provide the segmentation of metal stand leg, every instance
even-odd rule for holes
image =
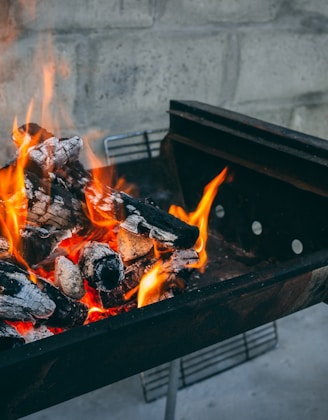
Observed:
[[[179,378],[179,373],[180,359],[176,359],[170,362],[170,368],[169,375],[168,390],[166,404],[165,416],[165,420],[174,420],[175,416],[175,412],[177,392],[178,388]]]

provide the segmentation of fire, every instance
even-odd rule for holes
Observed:
[[[197,269],[201,272],[205,271],[207,260],[206,246],[208,235],[208,219],[212,204],[220,186],[227,179],[228,171],[228,167],[226,167],[211,181],[205,186],[202,197],[195,211],[188,214],[181,206],[171,205],[169,212],[187,223],[199,227],[199,236],[196,242],[195,247],[199,257],[199,261],[195,264],[191,264],[187,267]],[[152,269],[144,275],[139,285],[138,300],[138,308],[159,300],[162,292],[162,287],[166,280],[166,274],[160,270],[162,261],[159,259]],[[161,251],[155,248],[156,254],[160,259]]]
[[[188,214],[181,206],[171,205],[169,212],[184,221],[199,228],[199,236],[195,245],[195,249],[199,256],[199,262],[189,267],[200,269],[200,272],[204,272],[206,266],[207,260],[206,246],[208,235],[208,217],[214,199],[221,184],[227,179],[228,169],[226,166],[216,177],[205,186],[203,195],[195,211]]]
[[[144,275],[141,281],[139,286],[138,297],[138,307],[141,307],[157,301],[159,300],[162,294],[162,286],[166,280],[166,274],[161,271],[161,261],[159,260],[154,265],[151,270]]]
[[[21,237],[20,232],[22,227],[26,224],[28,207],[28,200],[26,195],[24,171],[28,156],[28,150],[30,139],[30,135],[20,135],[18,144],[19,146],[15,163],[1,169],[0,201],[2,209],[0,216],[0,223],[2,234],[7,240],[9,245],[8,252],[13,255],[18,263],[23,266],[29,271],[31,280],[35,282],[35,278],[28,265],[21,254]],[[17,121],[15,118],[13,130],[17,132]],[[28,113],[29,116],[31,108],[30,106]]]
[[[88,306],[88,316],[85,322],[87,324],[109,316],[116,315],[119,311],[114,308],[105,309],[103,308],[96,290],[89,286],[87,281],[85,281],[84,284],[86,292],[84,296],[80,301],[84,303]]]
[[[18,129],[17,118],[14,122],[13,133],[13,140],[17,148],[17,157],[15,163],[1,169],[0,202],[0,226],[2,234],[8,242],[8,252],[15,257],[18,264],[26,268],[30,274],[31,281],[36,281],[35,275],[41,276],[50,281],[54,282],[54,272],[39,268],[33,272],[22,256],[21,230],[26,226],[28,210],[28,198],[26,194],[24,172],[27,163],[29,149],[40,142],[39,134],[34,135],[28,134],[28,127],[33,118],[34,107],[32,99],[26,117],[26,126],[24,130]],[[90,220],[93,229],[83,238],[76,233],[61,242],[59,246],[71,261],[77,264],[82,247],[89,241],[93,240],[108,243],[113,250],[117,251],[117,233],[119,222],[112,217],[107,207],[104,211],[100,205],[94,206],[94,197],[107,197],[106,192],[110,185],[116,190],[130,193],[133,187],[121,177],[114,183],[114,166],[112,164],[109,179],[104,180],[102,170],[92,169],[92,179],[85,191],[86,213]],[[40,123],[50,131],[58,133],[64,118],[66,127],[73,127],[72,121],[67,120],[68,113],[58,108],[59,102],[54,88],[58,75],[63,79],[68,77],[70,71],[65,62],[56,57],[50,34],[44,43],[39,45],[35,58],[38,68],[42,70],[42,105]],[[198,227],[200,232],[195,248],[199,256],[199,262],[188,266],[204,272],[207,260],[206,247],[209,212],[219,187],[226,179],[228,170],[226,168],[205,187],[203,196],[194,212],[188,214],[180,207],[173,205],[169,208],[169,212],[187,223]],[[162,265],[166,258],[163,254],[170,251],[159,249],[154,243],[154,254],[157,261],[142,278],[139,285],[126,293],[125,297],[127,301],[138,292],[138,308],[160,300],[169,275],[162,269]],[[89,307],[87,323],[116,314],[125,309],[119,308],[104,309],[97,291],[88,285],[88,281],[83,281],[86,292],[81,301]],[[88,143],[84,144],[92,168],[101,168],[102,164],[95,156]],[[32,328],[32,323],[12,323],[19,330],[25,333]]]
[[[114,165],[110,165],[108,173],[101,172],[101,162],[94,154],[88,142],[86,142],[85,146],[87,150],[87,157],[90,163],[92,176],[92,180],[88,187],[85,190],[85,197],[87,208],[87,215],[93,226],[99,228],[92,231],[92,235],[89,240],[95,239],[95,236],[102,236],[101,241],[109,244],[113,250],[117,251],[117,243],[116,236],[118,224],[107,210],[102,209],[101,205],[94,206],[94,197],[103,197],[107,195],[106,190],[108,190],[109,186],[118,191],[124,191],[128,193],[134,188],[131,184],[127,183],[123,177],[118,178],[114,183],[115,169]]]
[[[28,160],[30,148],[38,144],[40,140],[40,133],[33,135],[29,134],[29,124],[35,119],[40,121],[40,125],[47,128],[50,132],[60,133],[61,125],[64,120],[66,127],[72,127],[73,124],[66,109],[60,105],[54,88],[59,78],[64,79],[69,77],[70,69],[64,60],[56,55],[51,36],[49,33],[44,39],[40,39],[33,59],[36,65],[35,69],[40,69],[42,80],[40,87],[42,100],[39,109],[35,106],[35,102],[32,98],[26,114],[24,129],[18,129],[17,117],[14,118],[12,139],[17,149],[17,154],[15,162],[1,169],[0,198],[0,227],[1,233],[8,243],[8,251],[16,260],[17,264],[27,269],[30,275],[31,281],[36,282],[36,274],[54,283],[54,270],[47,271],[40,267],[32,270],[22,256],[23,254],[21,232],[26,227],[28,210],[28,198],[26,194],[24,171]],[[74,233],[71,238],[64,239],[59,246],[73,262],[77,264],[81,248],[90,240],[97,240],[109,243],[114,249],[116,245],[115,238],[116,222],[99,208],[95,210],[89,202],[89,198],[86,193],[87,212],[92,224],[96,227],[90,236],[82,237]],[[86,323],[116,314],[123,309],[104,309],[95,290],[85,281],[85,294],[81,301],[87,305],[89,309]],[[108,185],[108,179],[104,182],[99,171],[93,170],[92,188],[98,194],[104,194],[104,185]],[[23,334],[33,328],[33,324],[29,322],[14,322],[10,324]],[[89,150],[88,157],[92,159],[91,166],[96,167],[102,166],[93,155],[90,147],[86,144]],[[129,187],[121,177],[114,187],[127,191]],[[54,328],[53,332],[58,332],[62,329]],[[39,114],[39,118],[34,116]]]
[[[1,209],[0,214],[0,226],[3,236],[8,240],[8,252],[14,256],[18,264],[26,268],[30,274],[31,280],[35,282],[35,278],[29,266],[22,256],[22,244],[20,232],[22,228],[26,225],[28,206],[28,199],[26,195],[24,172],[28,157],[28,149],[40,142],[39,134],[33,135],[27,134],[29,125],[32,120],[32,115],[34,111],[34,102],[32,98],[28,108],[25,119],[25,130],[18,129],[17,117],[14,118],[12,139],[17,148],[17,155],[15,163],[1,169],[0,204]],[[51,36],[49,35],[46,41],[46,47],[40,43],[34,58],[38,64],[38,68],[42,68],[43,80],[43,100],[41,116],[41,124],[47,126],[50,130],[54,125],[49,110],[53,102],[55,79],[55,71],[65,64],[57,62],[53,48]]]

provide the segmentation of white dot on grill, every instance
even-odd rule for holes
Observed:
[[[303,246],[302,242],[298,239],[294,239],[291,244],[292,251],[296,254],[301,254],[303,251]]]
[[[257,234],[257,236],[262,234],[262,224],[258,221],[254,221],[251,226],[252,231],[256,236]]]
[[[216,206],[215,209],[216,216],[219,218],[223,218],[225,216],[225,212],[224,207],[220,204]]]

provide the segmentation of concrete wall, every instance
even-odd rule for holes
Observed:
[[[0,129],[3,152],[0,159],[2,165],[13,151],[10,135],[13,118],[17,114],[19,123],[24,123],[29,101],[34,98],[33,121],[41,123],[43,115],[58,119],[61,135],[77,134],[93,139],[92,146],[99,157],[104,154],[102,139],[106,134],[168,126],[169,99],[191,99],[221,106],[328,139],[328,2],[321,0],[180,0],[76,0],[68,1],[34,0],[29,2],[1,0],[0,15]],[[47,112],[42,109],[42,82],[43,62],[47,65],[54,82],[55,90]]]

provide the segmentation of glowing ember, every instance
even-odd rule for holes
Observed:
[[[24,322],[20,321],[6,321],[9,325],[13,326],[22,336],[26,335],[28,332],[32,330],[34,326],[32,322],[28,321]]]
[[[89,307],[87,321],[86,319],[85,324],[96,321],[100,319],[106,318],[106,317],[115,315],[119,312],[116,308],[105,309],[103,308],[98,295],[95,289],[89,286],[87,281],[85,281],[85,287],[86,293],[80,301],[84,303]]]

